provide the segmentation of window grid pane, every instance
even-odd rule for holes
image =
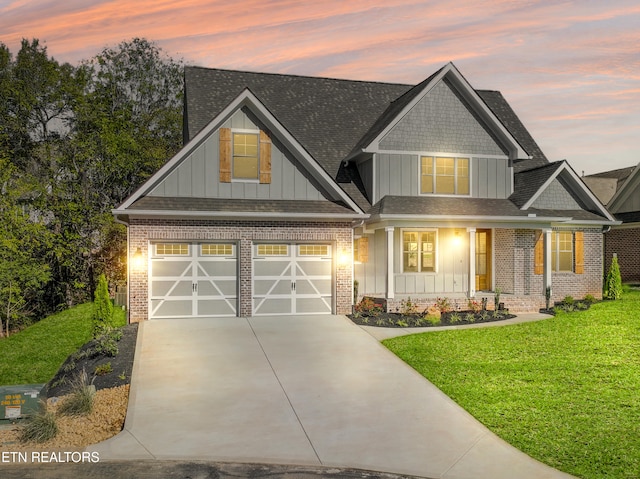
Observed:
[[[233,254],[233,244],[201,244],[201,255],[224,256],[229,256]]]
[[[258,179],[259,168],[258,155],[258,134],[246,133],[233,133],[233,177],[236,179]]]
[[[450,194],[469,195],[469,158],[439,157],[421,157],[420,191],[424,194],[432,193],[441,194]]]
[[[433,193],[433,157],[421,157],[421,193]]]
[[[258,256],[288,256],[288,245],[274,244],[263,244],[258,246]]]
[[[328,256],[328,245],[299,245],[299,254],[302,256]]]
[[[405,232],[403,234],[403,272],[435,272],[436,268],[436,232],[432,231],[416,232]]]
[[[160,243],[156,245],[156,255],[189,255],[189,245],[185,243]]]

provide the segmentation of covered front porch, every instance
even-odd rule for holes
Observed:
[[[469,300],[479,301],[486,297],[489,308],[493,308],[495,292],[500,292],[500,301],[509,311],[520,312],[537,311],[545,306],[545,294],[548,290],[553,300],[561,300],[566,294],[579,298],[589,293],[597,297],[601,294],[600,273],[585,275],[584,247],[585,241],[596,248],[602,233],[596,228],[589,230],[564,229],[549,225],[512,225],[480,224],[469,226],[445,224],[427,224],[423,222],[419,225],[406,223],[365,229],[355,234],[356,252],[354,274],[357,283],[357,297],[370,296],[386,299],[389,311],[401,308],[403,300],[409,299],[421,306],[431,306],[438,297],[446,297],[460,309],[467,309]],[[368,252],[366,256],[360,254],[364,249]]]

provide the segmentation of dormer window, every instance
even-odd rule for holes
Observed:
[[[421,194],[469,195],[469,158],[446,157],[424,156],[421,159]]]

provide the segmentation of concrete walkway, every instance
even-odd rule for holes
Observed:
[[[531,459],[495,436],[425,379],[382,346],[375,338],[342,316],[198,319],[144,322],[140,326],[129,408],[123,433],[89,449],[99,451],[101,461],[139,459],[170,459],[349,467],[434,478],[550,479],[571,477]]]

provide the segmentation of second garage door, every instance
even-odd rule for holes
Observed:
[[[150,288],[149,315],[150,319],[167,318],[235,316],[237,309],[237,274],[236,245],[231,243],[224,244],[210,243],[157,243],[149,245],[151,249],[150,262]]]
[[[333,310],[333,271],[332,248],[330,244],[254,244],[253,249],[253,315],[264,315],[311,314],[331,314]]]

